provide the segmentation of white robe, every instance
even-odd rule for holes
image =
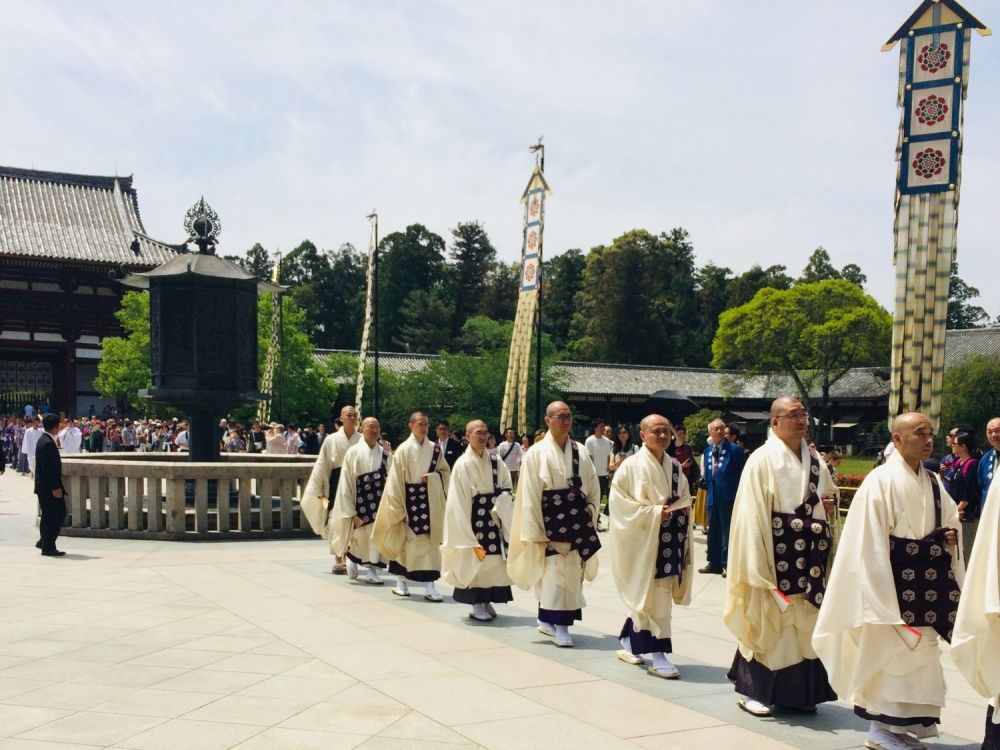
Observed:
[[[332,554],[340,556],[350,553],[364,562],[373,564],[381,562],[378,550],[371,542],[374,523],[370,523],[362,527],[354,528],[353,521],[356,515],[357,477],[378,470],[382,465],[384,454],[387,462],[387,468],[391,465],[392,459],[378,443],[371,449],[363,439],[350,447],[347,451],[344,458],[334,506],[330,516],[329,525]]]
[[[610,525],[608,538],[612,563],[612,576],[620,596],[630,610],[634,631],[649,630],[655,638],[670,638],[672,604],[690,604],[691,584],[695,573],[692,561],[692,536],[690,522],[688,526],[683,575],[655,579],[662,520],[661,509],[665,503],[678,512],[691,507],[692,500],[687,480],[667,453],[660,462],[644,445],[637,453],[626,458],[615,472],[609,493]],[[674,472],[679,475],[678,498],[671,502]]]
[[[443,573],[446,582],[456,588],[486,588],[510,586],[511,582],[506,569],[506,561],[502,555],[492,554],[480,560],[475,551],[480,545],[472,526],[472,500],[474,495],[494,492],[493,478],[490,456],[485,449],[481,457],[469,446],[463,455],[458,458],[452,468],[445,512],[445,524],[442,550]],[[498,460],[498,485],[502,491],[511,492],[512,486],[510,471],[502,460]]]
[[[812,642],[828,673],[830,683],[841,698],[873,714],[902,718],[939,716],[946,695],[937,634],[933,628],[917,627],[922,636],[912,652],[894,626],[903,624],[889,556],[889,535],[919,540],[936,528],[932,482],[942,484],[922,467],[916,473],[896,451],[882,465],[869,473],[856,493],[841,536],[839,548]],[[942,526],[960,528],[955,503],[941,486]],[[955,555],[951,566],[960,585],[964,573],[962,561]],[[908,726],[921,737],[937,735],[936,727]]]
[[[993,481],[990,487],[979,525],[979,529],[967,569],[952,639],[951,656],[957,668],[979,694],[990,699],[994,710],[994,722],[1000,724],[1000,620],[1000,481]]]
[[[765,444],[751,454],[744,468],[736,496],[730,531],[724,623],[737,639],[741,654],[748,661],[755,660],[773,672],[817,657],[810,642],[818,611],[801,593],[788,596],[789,607],[782,613],[772,594],[777,586],[772,529],[772,512],[792,514],[805,500],[810,474],[810,456],[807,444],[802,440],[798,458],[776,435],[771,434]],[[832,478],[824,462],[820,458],[817,492],[820,498],[836,494]],[[823,504],[818,502],[812,517],[828,521]],[[836,521],[830,518],[832,534]]]
[[[373,526],[372,541],[385,556],[410,571],[441,571],[440,545],[443,537],[444,512],[450,469],[441,451],[434,469],[430,468],[435,442],[427,438],[421,444],[412,434],[395,451],[380,506]],[[430,534],[416,535],[409,526],[406,505],[406,484],[418,484],[426,473],[427,477],[428,500],[430,513]]]
[[[318,533],[325,539],[329,538],[327,503],[335,501],[330,496],[330,475],[333,470],[341,467],[348,449],[362,440],[360,431],[355,430],[349,438],[342,428],[325,440],[316,459],[308,481],[303,491],[299,509],[306,517],[312,529]]]
[[[515,503],[515,511],[508,563],[508,573],[515,584],[524,589],[534,588],[541,607],[550,610],[574,611],[585,606],[582,590],[582,579],[592,580],[597,576],[598,556],[593,554],[585,565],[578,551],[570,549],[570,543],[549,542],[544,525],[542,506],[542,491],[569,488],[569,480],[572,476],[572,442],[569,438],[562,449],[549,432],[545,437],[526,452],[522,461]],[[596,522],[600,492],[600,486],[595,469],[584,446],[575,442],[579,453],[579,468],[582,486],[592,518]],[[546,556],[546,547],[550,547],[558,554]]]

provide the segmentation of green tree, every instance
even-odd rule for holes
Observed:
[[[570,332],[573,316],[576,310],[576,296],[582,285],[586,261],[585,257],[579,249],[570,249],[543,262],[542,282],[543,286],[543,331],[549,334],[558,348],[565,348],[570,340]]]
[[[723,413],[717,410],[701,409],[686,417],[683,421],[687,434],[687,440],[696,454],[700,454],[707,446],[707,426],[714,420],[723,418]]]
[[[1000,356],[974,355],[951,367],[945,372],[942,392],[942,425],[967,424],[975,427],[982,442],[987,421],[1000,414]]]
[[[477,310],[477,315],[484,316],[497,320],[514,320],[519,297],[520,283],[520,263],[506,264],[499,261],[488,274],[483,292]]]
[[[862,288],[867,284],[867,277],[862,271],[860,267],[856,264],[847,264],[840,271],[841,278],[853,283]]]
[[[890,355],[891,317],[874,299],[843,278],[810,283],[798,284],[787,290],[761,289],[748,304],[727,311],[720,316],[720,323],[713,345],[713,367],[739,369],[752,374],[782,373],[790,377],[803,404],[818,401],[824,420],[829,409],[831,387],[852,368],[887,364]],[[819,392],[818,399],[810,399],[810,393]]]
[[[448,350],[452,347],[451,325],[454,318],[454,308],[443,289],[437,288],[429,290],[417,289],[410,292],[401,306],[398,316],[401,323],[398,335],[393,341],[404,351],[422,353],[435,353]]]
[[[102,342],[102,357],[98,364],[98,374],[94,385],[103,397],[123,400],[132,409],[145,409],[147,402],[139,398],[137,391],[151,387],[150,344],[150,305],[148,292],[131,291],[123,295],[119,309],[115,314],[124,332],[124,337],[106,337]]]
[[[832,264],[829,252],[822,247],[818,247],[811,255],[799,279],[799,283],[809,283],[840,278],[840,274]]]
[[[379,244],[379,294],[380,306],[379,335],[383,348],[391,342],[406,346],[410,343],[400,333],[407,322],[401,314],[402,308],[412,291],[421,290],[428,293],[442,286],[445,282],[444,239],[419,224],[412,224],[402,232],[394,232],[384,237]]]
[[[271,409],[273,417],[287,423],[326,418],[338,391],[326,368],[314,358],[314,345],[306,334],[307,312],[286,296],[282,297],[283,333],[282,348],[279,354],[278,367],[280,374],[276,371],[272,390]],[[258,340],[259,352],[258,373],[263,373],[270,342],[273,306],[269,294],[258,297]],[[246,417],[254,412],[255,404],[234,413],[238,417]]]
[[[951,268],[948,305],[947,328],[951,330],[984,327],[989,321],[988,315],[982,307],[970,303],[974,300],[979,298],[980,292],[977,288],[969,285],[958,276],[958,262],[953,262]]]
[[[787,268],[782,265],[773,265],[765,269],[756,263],[749,269],[733,279],[727,286],[727,308],[737,307],[747,303],[762,289],[767,288],[785,290],[791,287],[793,280],[786,272]]]
[[[694,269],[693,250],[682,228],[655,236],[644,230],[633,230],[615,239],[610,246],[593,248],[587,257],[577,308],[571,328],[572,342],[569,347],[572,354],[586,361],[685,365],[697,360],[697,354],[691,348],[688,334],[690,326],[685,305],[694,297]]]
[[[476,313],[486,290],[490,274],[496,266],[496,251],[482,226],[477,222],[460,223],[451,231],[452,242],[449,252],[452,262],[449,275],[452,312],[451,337],[457,338],[465,321]]]
[[[266,249],[260,243],[256,243],[242,256],[222,256],[226,259],[234,262],[242,268],[262,280],[271,281],[274,263]]]
[[[711,360],[711,348],[720,315],[726,308],[730,285],[733,281],[732,272],[729,268],[708,263],[697,271],[695,276],[696,292],[692,313],[690,330],[691,344],[695,357],[691,365],[700,366],[707,366]]]

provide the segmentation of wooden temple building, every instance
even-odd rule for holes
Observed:
[[[177,249],[151,240],[145,234],[132,177],[111,177],[58,173],[0,166],[0,414],[23,413],[25,403],[74,416],[100,412],[110,404],[99,396],[94,386],[102,339],[123,333],[115,315],[125,289],[113,279],[111,273],[147,271],[175,256]]]

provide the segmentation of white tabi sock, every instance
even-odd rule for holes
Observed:
[[[397,590],[404,592],[408,592],[408,587],[406,579],[404,576],[396,575],[396,586]]]
[[[377,566],[373,565],[368,565],[367,570],[366,577],[370,580],[379,580],[379,575],[377,570]]]
[[[630,637],[627,636],[619,639],[623,650],[629,653],[633,653],[631,648]]]
[[[426,583],[425,592],[426,594],[432,596],[439,596],[435,586],[433,580]]]

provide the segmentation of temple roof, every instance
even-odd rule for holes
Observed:
[[[557,382],[556,390],[568,398],[597,400],[615,398],[641,401],[664,389],[676,391],[679,395],[696,401],[747,400],[766,401],[795,390],[790,378],[783,374],[749,376],[739,371],[714,369],[584,362],[556,361],[553,366]],[[852,369],[832,386],[830,396],[836,400],[874,401],[887,398],[889,390],[889,367],[865,367]],[[957,366],[970,356],[1000,356],[1000,327],[946,331],[945,368]],[[440,355],[390,352],[380,352],[380,367],[399,375],[423,370],[432,362],[441,359]],[[313,354],[317,362],[322,364],[332,354],[358,355],[356,351],[316,349]],[[373,363],[373,353],[368,354],[368,362]],[[810,395],[820,397],[815,391]]]
[[[22,169],[0,166],[0,256],[73,261],[144,268],[156,266],[176,256],[177,250],[146,237],[131,176],[125,177],[92,176]]]

